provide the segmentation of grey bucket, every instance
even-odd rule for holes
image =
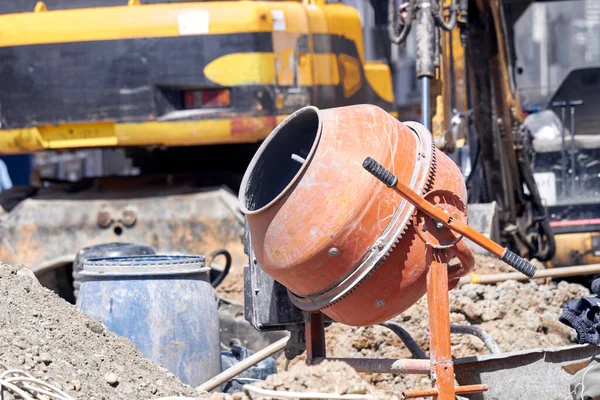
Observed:
[[[209,268],[205,267],[205,258],[201,256],[140,256],[90,259],[85,262],[77,304],[82,312],[102,322],[111,331],[127,338],[133,342],[144,356],[162,365],[187,384],[195,387],[221,372],[218,307],[218,298],[209,281]]]

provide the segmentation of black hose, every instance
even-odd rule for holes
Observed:
[[[226,263],[223,270],[211,283],[212,287],[215,288],[221,284],[225,278],[229,273],[231,266],[232,262],[232,258],[229,252],[224,249],[214,251],[208,256],[211,261],[211,265],[214,259],[220,255],[223,255],[226,259]]]
[[[426,359],[428,358],[425,353],[418,345],[409,333],[402,326],[395,322],[391,320],[378,324],[393,331],[401,340],[405,344],[407,348],[415,359]]]
[[[491,335],[481,328],[477,326],[468,325],[450,324],[450,332],[456,334],[463,334],[472,335],[477,337],[482,340],[489,351],[493,354],[501,354],[502,352],[500,348],[497,343]]]
[[[397,11],[395,5],[395,0],[389,0],[388,5],[388,31],[389,37],[392,43],[398,44],[402,44],[406,39],[410,33],[413,15],[414,4],[415,0],[410,0],[407,12],[407,17],[404,24],[401,28],[399,33],[396,33],[396,15]]]
[[[432,14],[434,19],[439,27],[446,31],[451,31],[455,27],[457,19],[457,9],[456,0],[452,0],[450,8],[450,18],[447,24],[444,18],[439,11],[439,7],[438,0],[433,0],[431,4]]]

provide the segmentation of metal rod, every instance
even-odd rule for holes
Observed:
[[[455,392],[457,395],[464,394],[470,394],[484,392],[488,390],[487,384],[477,384],[475,385],[470,385],[458,386],[455,388]],[[433,397],[438,395],[438,391],[435,389],[426,389],[424,390],[418,390],[403,392],[401,397],[404,399],[414,398],[429,397]]]
[[[226,370],[217,375],[194,389],[197,391],[203,392],[204,391],[208,392],[212,390],[236,376],[243,372],[254,365],[269,357],[285,348],[289,339],[286,337],[260,350]]]
[[[570,149],[571,155],[571,173],[572,177],[571,188],[571,196],[575,196],[575,193],[577,189],[577,183],[576,176],[577,172],[576,163],[576,152],[575,137],[576,133],[575,114],[575,107],[578,106],[583,105],[583,100],[575,100],[569,102],[570,110],[571,134],[571,144]]]
[[[296,154],[291,154],[291,159],[301,164],[303,164],[307,161],[305,159],[300,156]]]
[[[421,87],[422,91],[421,96],[422,125],[428,130],[431,131],[430,116],[430,77],[424,75],[421,79]]]
[[[429,359],[390,359],[368,358],[332,358],[318,357],[312,359],[312,364],[315,365],[325,361],[340,361],[347,364],[358,372],[363,373],[381,373],[404,374],[417,374],[428,375],[431,371],[431,364]]]
[[[427,274],[427,295],[429,318],[430,352],[431,369],[435,374],[434,387],[437,391],[437,400],[455,400],[454,369],[451,352],[450,317],[448,286],[448,268],[447,264],[449,256],[444,252],[430,248],[427,252],[427,262],[429,266]]]
[[[554,268],[542,270],[538,270],[532,279],[553,278],[568,277],[572,276],[589,275],[600,273],[600,264],[591,264],[589,265],[585,265],[569,267]],[[475,274],[471,274],[460,279],[459,284],[493,284],[510,280],[528,280],[529,278],[519,273],[513,272],[507,272],[509,273],[487,274],[483,275]]]
[[[570,112],[571,134],[570,148],[571,176],[572,180],[571,185],[571,196],[575,196],[575,192],[576,184],[575,180],[576,172],[575,144],[575,107],[572,105],[570,105]]]
[[[555,102],[551,105],[561,107],[561,178],[562,182],[561,187],[561,194],[564,199],[566,196],[567,174],[566,143],[565,145],[566,129],[566,102]]]

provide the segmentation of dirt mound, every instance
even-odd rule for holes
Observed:
[[[0,359],[10,367],[24,370],[36,377],[48,381],[76,398],[85,399],[147,399],[159,397],[181,395],[189,396],[194,394],[193,389],[182,383],[167,370],[143,357],[131,342],[106,330],[102,324],[80,313],[76,308],[41,286],[31,271],[23,266],[0,265]]]

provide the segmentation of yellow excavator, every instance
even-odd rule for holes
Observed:
[[[78,248],[118,240],[148,244],[163,252],[207,253],[221,246],[229,249],[237,266],[247,262],[241,246],[243,218],[232,195],[258,143],[286,116],[308,103],[324,108],[361,103],[373,103],[396,115],[389,63],[365,60],[364,25],[356,8],[323,0],[263,1],[57,0],[0,2],[0,154],[16,154],[50,150],[62,152],[90,148],[123,148],[141,173],[133,177],[100,177],[71,182],[42,179],[35,187],[17,188],[0,193],[0,203],[3,207],[1,261],[26,263],[47,280],[60,281],[70,268]],[[600,261],[596,163],[594,97],[598,79],[598,3],[594,0],[546,1],[518,0],[420,0],[372,2],[371,7],[390,36],[382,45],[414,43],[417,75],[423,89],[419,112],[423,123],[433,131],[438,148],[452,154],[465,171],[470,191],[470,223],[522,256],[550,262],[554,266]],[[557,36],[551,26],[561,26],[566,33]],[[549,111],[563,118],[544,120]],[[569,117],[576,109],[577,123]]]
[[[35,1],[20,0],[0,3],[0,154],[18,154],[44,151],[69,152],[77,149],[122,148],[140,172],[138,176],[89,178],[74,182],[40,179],[34,187],[17,187],[0,194],[3,209],[0,261],[29,264],[45,283],[67,282],[75,255],[82,247],[111,242],[131,242],[154,246],[158,252],[205,254],[223,246],[232,254],[234,264],[244,265],[246,260],[242,250],[243,217],[237,209],[236,191],[243,173],[259,142],[282,120],[298,108],[310,104],[325,108],[361,103],[373,103],[396,115],[389,65],[379,61],[365,62],[361,19],[355,7],[319,0],[259,1],[55,0]],[[69,287],[55,289],[68,297]]]

